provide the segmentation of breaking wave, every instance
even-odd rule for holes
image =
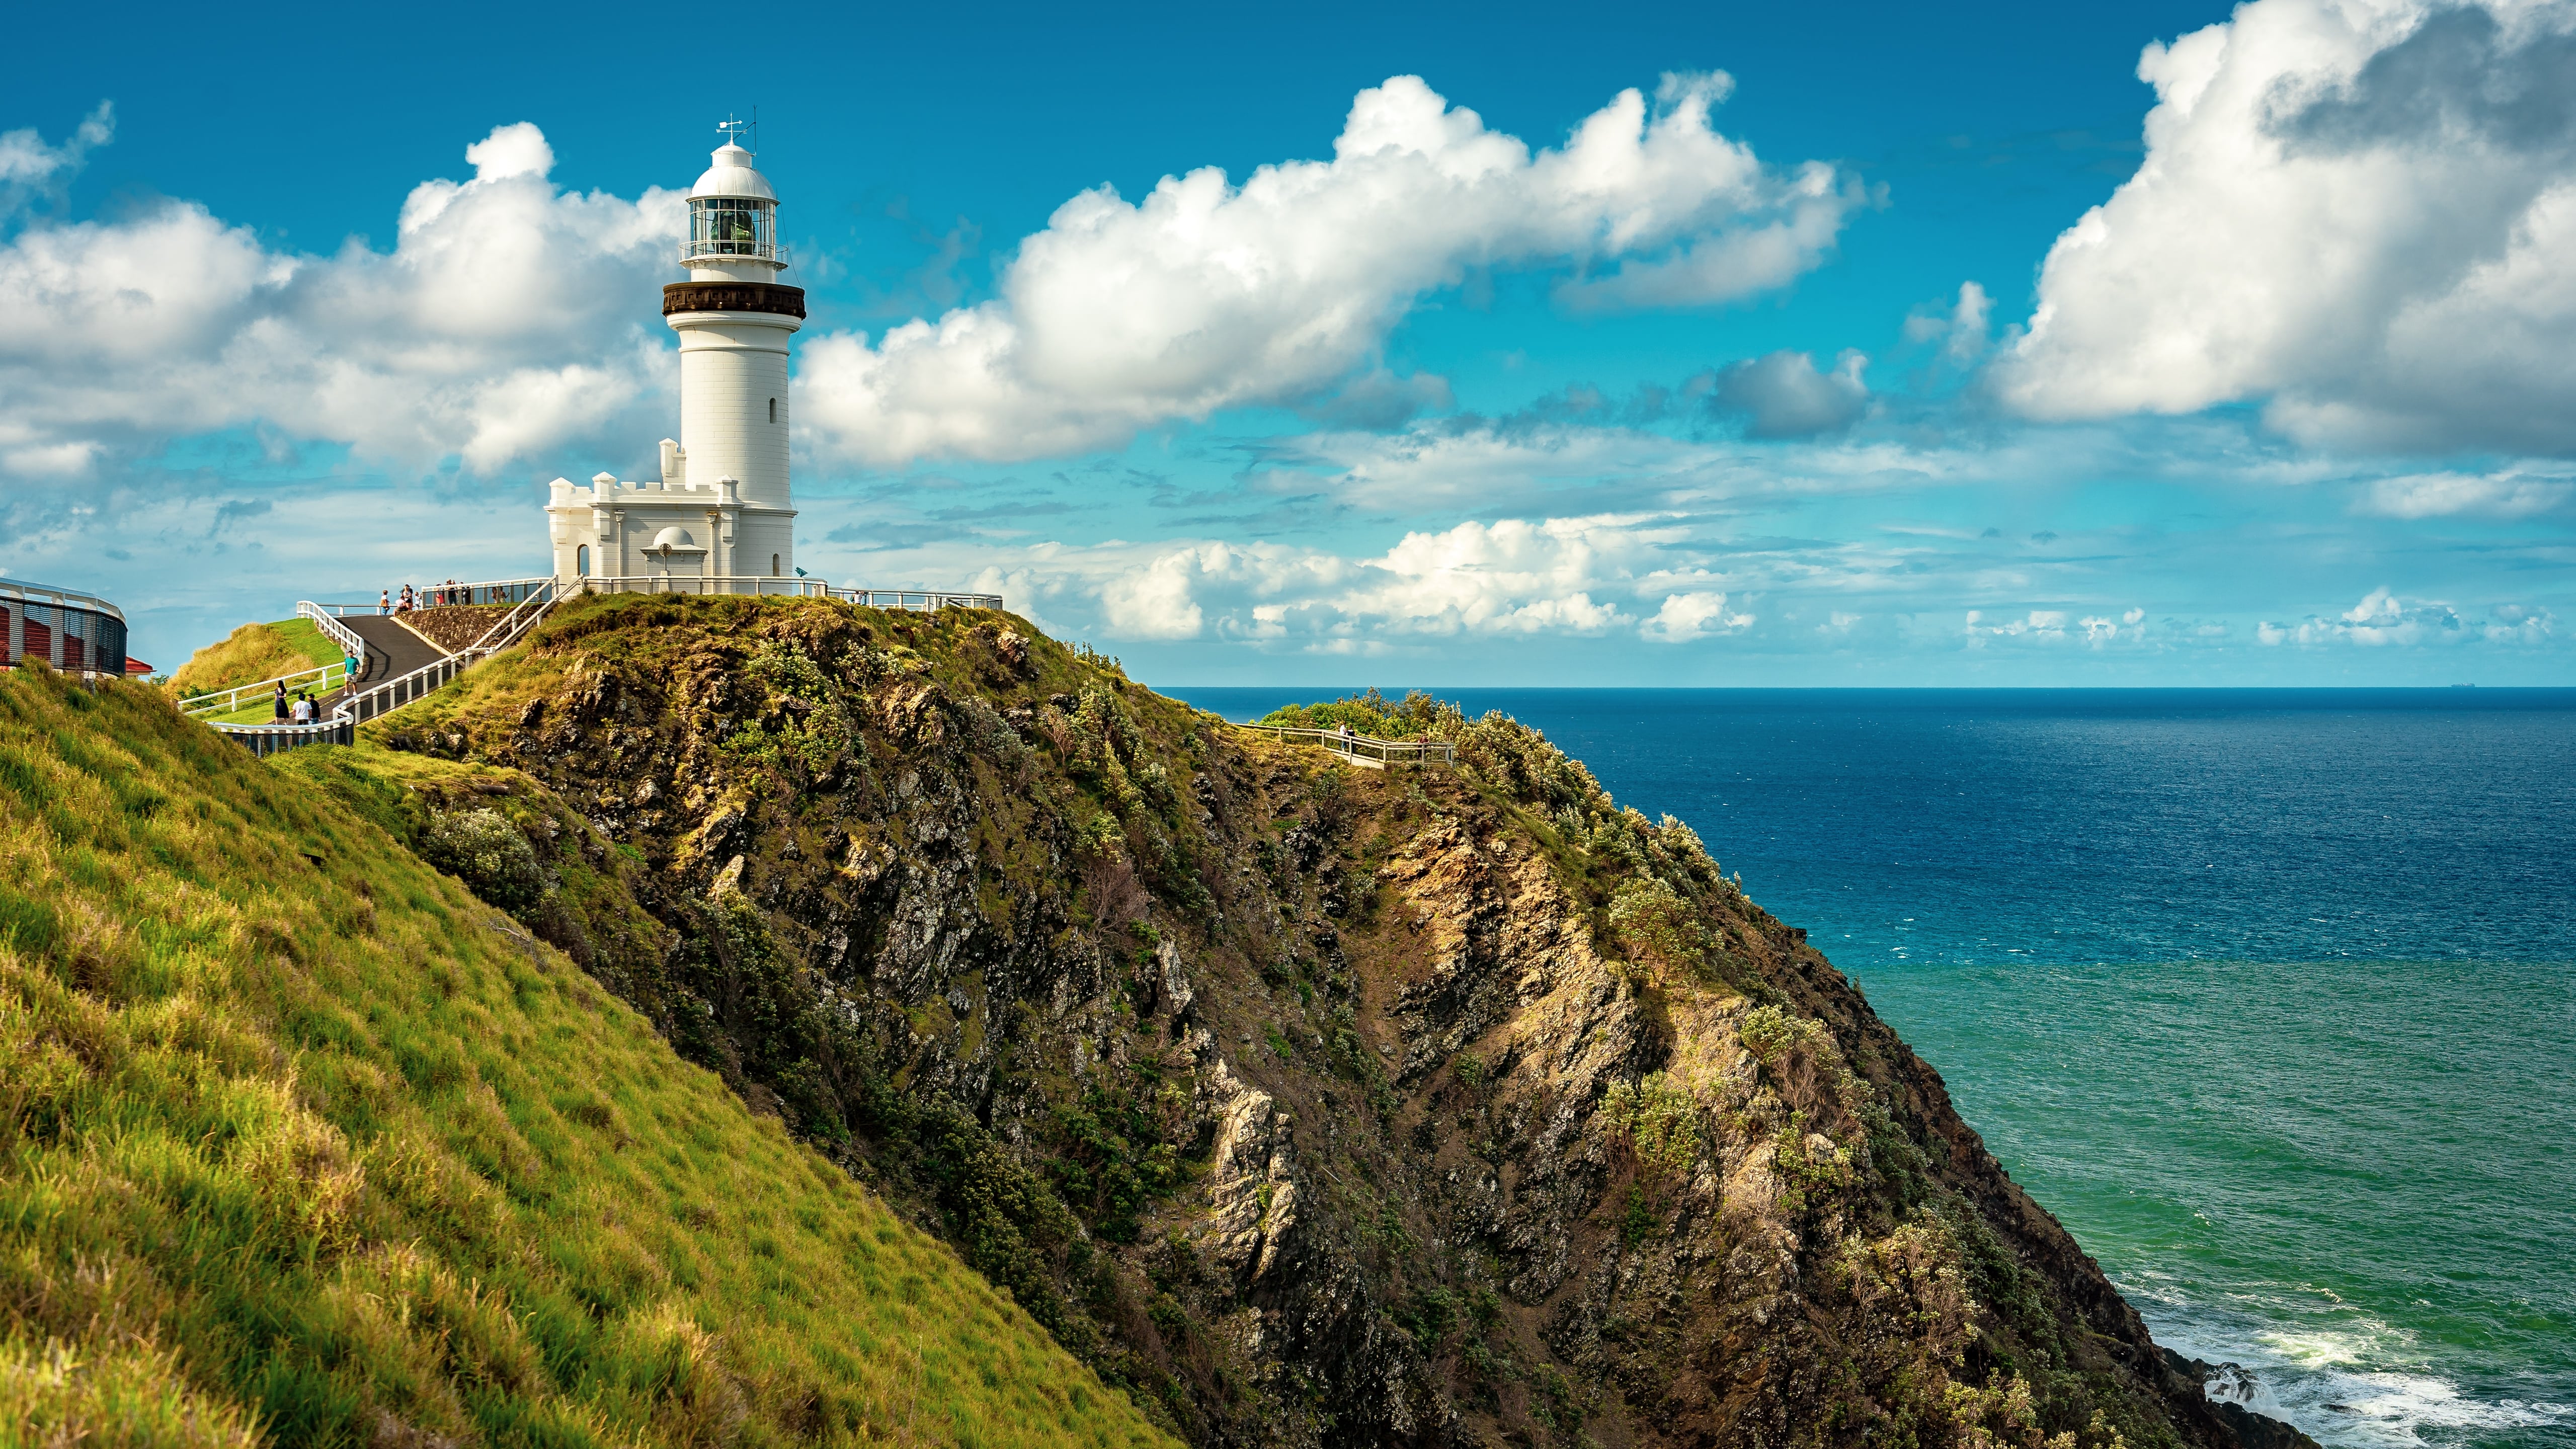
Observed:
[[[2265,1284],[2230,1293],[2225,1304],[2197,1302],[2169,1277],[2145,1272],[2119,1285],[2144,1316],[2159,1345],[2221,1368],[2206,1385],[2209,1394],[2294,1425],[2331,1449],[2410,1449],[2414,1446],[2576,1443],[2576,1407],[2545,1398],[2475,1397],[2427,1366],[2413,1336],[2311,1284]]]

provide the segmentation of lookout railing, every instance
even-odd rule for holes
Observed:
[[[555,602],[554,580],[513,581],[528,586],[510,612],[473,643],[406,674],[348,694],[334,706],[333,717],[352,726],[418,700],[455,679],[472,666],[515,645],[537,626]]]
[[[1242,727],[1289,739],[1314,744],[1364,767],[1381,769],[1398,764],[1423,765],[1433,763],[1455,765],[1455,745],[1449,742],[1386,740],[1329,730],[1249,724]]]
[[[637,593],[703,596],[823,597],[830,591],[827,582],[819,579],[729,575],[698,576],[692,575],[651,574],[620,576],[592,576],[570,580],[566,586],[567,593]]]
[[[567,583],[567,593],[640,593],[697,596],[751,596],[828,598],[865,607],[916,612],[932,612],[947,607],[1000,610],[1006,606],[1001,595],[931,590],[887,590],[834,587],[822,579],[724,575],[706,576],[653,574],[637,576],[601,576],[576,579]]]
[[[551,590],[555,581],[550,578],[524,578],[463,583],[415,586],[414,608],[422,609],[446,606],[482,606],[523,603],[541,590]],[[334,626],[322,621],[352,614],[373,614],[402,611],[387,597],[353,601],[303,602],[298,604],[299,615],[313,619],[331,634]]]
[[[426,696],[482,661],[522,641],[555,603],[556,591],[551,578],[484,582],[429,591],[447,593],[456,603],[509,604],[511,610],[471,644],[402,675],[359,688],[348,687],[331,707],[329,717],[311,724],[212,724],[261,756],[310,745],[354,743],[356,725]],[[356,657],[365,657],[365,642],[339,618],[352,613],[376,613],[377,603],[326,603],[307,600],[298,602],[297,615],[311,620]],[[278,681],[272,680],[188,702],[182,709],[192,714],[226,713],[241,707],[197,709],[203,699],[273,690]],[[328,678],[336,672],[347,685],[345,665],[309,672]],[[290,687],[301,676],[286,676]]]
[[[902,611],[930,612],[949,607],[998,611],[1006,607],[1001,595],[956,592],[853,589],[835,588],[830,591],[830,597],[859,606]]]

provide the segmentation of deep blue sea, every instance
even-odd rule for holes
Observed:
[[[2576,1445],[2576,690],[1812,691],[1435,690],[1475,712],[1503,709],[1585,761],[1622,804],[1686,819],[1754,898],[1819,944],[1950,1085],[1959,1107],[2013,1173],[2078,1236],[2172,1348],[2253,1370],[2252,1404],[2333,1445]],[[1170,690],[1234,720],[1340,690]]]

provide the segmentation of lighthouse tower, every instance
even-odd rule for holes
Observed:
[[[727,123],[728,140],[689,192],[689,230],[679,258],[690,279],[663,287],[662,314],[680,338],[682,436],[661,441],[659,482],[623,481],[603,472],[585,489],[558,477],[548,510],[557,581],[594,580],[593,588],[665,587],[716,592],[764,592],[760,579],[793,580],[793,509],[789,478],[789,343],[805,317],[803,291],[776,281],[789,262],[776,241],[777,194],[739,142],[739,126]]]

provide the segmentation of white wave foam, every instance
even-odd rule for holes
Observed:
[[[2145,1274],[2122,1290],[2140,1305],[2158,1342],[2191,1359],[2239,1366],[2243,1374],[2223,1376],[2206,1386],[2212,1398],[2229,1398],[2258,1413],[2293,1424],[2330,1449],[2410,1449],[2427,1443],[2423,1430],[2498,1431],[2576,1423],[2576,1407],[2553,1402],[2472,1398],[2416,1360],[2414,1335],[2359,1310],[2331,1293],[2305,1285],[2263,1285],[2260,1291],[2232,1293],[2223,1307],[2199,1301],[2176,1281],[2161,1274]]]
[[[2276,1373],[2268,1396],[2281,1406],[2276,1411],[2255,1403],[2256,1410],[2289,1419],[2326,1445],[2406,1446],[2424,1443],[2421,1429],[2500,1430],[2549,1426],[2567,1421],[2570,1410],[2563,1405],[2470,1399],[2445,1379],[2408,1373],[2330,1370]]]

